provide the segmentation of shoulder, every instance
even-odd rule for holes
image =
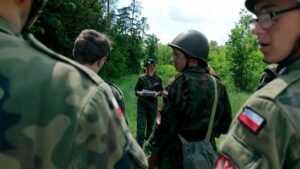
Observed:
[[[120,88],[115,85],[112,83],[106,80],[104,80],[111,88],[113,92],[113,93],[117,93],[116,92],[121,95],[123,95],[123,94]]]
[[[236,123],[241,123],[242,126],[245,122],[241,121],[241,117],[246,110],[251,114],[247,117],[256,117],[255,120],[259,120],[258,129],[266,130],[276,132],[280,132],[280,128],[276,125],[281,124],[281,129],[285,129],[289,128],[300,133],[300,130],[295,119],[300,119],[300,113],[299,115],[300,105],[300,93],[299,89],[300,83],[300,72],[296,71],[284,76],[280,76],[272,81],[266,86],[252,95],[247,101],[238,115]],[[236,131],[241,131],[240,129]]]
[[[145,79],[147,76],[146,74],[141,74],[138,79],[141,80]]]
[[[279,97],[286,95],[287,92],[294,92],[295,90],[295,85],[296,87],[299,85],[300,77],[300,70],[296,71],[294,71],[288,74],[280,76],[272,81],[270,83],[260,90],[256,92],[257,97],[268,98],[266,99],[274,100],[278,100]]]
[[[161,80],[162,79],[161,76],[155,73],[154,75],[155,77],[156,78]]]

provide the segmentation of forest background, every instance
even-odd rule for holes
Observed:
[[[137,0],[132,0],[131,4],[127,7],[117,8],[118,0],[50,0],[31,31],[41,41],[54,50],[72,59],[72,50],[75,39],[82,30],[87,28],[94,29],[107,35],[113,40],[113,49],[110,54],[107,61],[99,74],[103,78],[116,84],[123,91],[125,99],[126,109],[129,116],[131,132],[135,135],[136,118],[136,99],[134,93],[134,86],[139,75],[144,71],[142,66],[145,59],[150,58],[154,58],[157,62],[157,72],[163,79],[164,85],[166,85],[169,79],[177,73],[171,63],[172,53],[171,48],[166,44],[159,43],[159,38],[154,34],[146,34],[151,25],[148,25],[146,17],[141,16],[142,4]],[[227,88],[234,113],[236,113],[250,93],[254,91],[258,84],[264,68],[266,64],[262,62],[262,56],[258,50],[258,45],[255,39],[251,34],[248,27],[248,23],[252,16],[243,9],[241,9],[239,15],[239,20],[236,21],[235,26],[228,35],[228,39],[224,45],[219,45],[215,40],[210,41],[209,63],[216,71],[223,81]]]

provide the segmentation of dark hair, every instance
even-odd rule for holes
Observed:
[[[78,36],[75,41],[73,53],[74,58],[77,62],[82,63],[94,64],[99,58],[103,57],[107,57],[109,54],[111,49],[110,45],[111,41],[110,40],[107,36],[96,31],[91,29],[87,29],[82,31],[81,32]]]
[[[176,47],[172,47],[178,49],[183,53],[186,58],[191,57],[196,60],[197,60],[199,66],[204,67],[202,68],[207,68],[208,64],[202,59],[194,57],[191,56],[181,49]]]

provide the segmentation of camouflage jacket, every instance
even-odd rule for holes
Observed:
[[[135,92],[137,91],[148,90],[152,91],[161,92],[163,91],[163,87],[162,80],[157,74],[155,74],[152,76],[151,76],[146,73],[139,77],[139,78],[136,84],[135,88]],[[143,97],[138,97],[138,102],[155,103],[157,103],[157,98],[152,96],[141,96]]]
[[[110,85],[111,89],[113,94],[116,99],[117,102],[120,107],[120,109],[122,112],[122,114],[124,117],[127,125],[129,125],[129,122],[128,117],[126,111],[125,105],[123,92],[115,85],[108,81],[105,81],[106,83]]]
[[[258,84],[257,90],[261,89],[263,87],[278,76],[277,69],[278,65],[276,64],[272,64],[268,65],[264,70],[264,73],[261,78],[260,81],[259,86]]]
[[[113,169],[134,168],[147,168],[147,162],[144,154],[130,134],[123,121],[117,116],[116,107],[113,103],[114,98],[109,86],[93,72],[69,59],[54,52],[44,46],[31,36],[29,36],[29,42],[24,40],[18,32],[6,21],[0,17],[0,167],[7,169],[79,169],[102,168]]]
[[[216,169],[225,169],[226,167],[230,167],[242,169],[246,168],[257,169],[300,169],[300,129],[299,125],[300,117],[300,68],[300,60],[298,60],[285,67],[283,72],[275,79],[253,94],[248,100],[237,115],[230,128],[230,132],[223,141],[221,148],[221,152],[216,165]],[[226,163],[228,165],[222,165]]]
[[[201,67],[190,67],[187,68],[176,76],[174,81],[169,88],[168,93],[168,98],[164,104],[161,111],[161,122],[155,129],[146,144],[146,150],[154,153],[158,153],[158,163],[159,168],[182,168],[181,143],[177,135],[180,134],[188,141],[199,141],[204,139],[206,134],[214,100],[214,93],[215,93],[213,81],[210,75]],[[219,96],[213,129],[213,133],[220,134],[226,133],[229,127],[231,120],[231,108],[225,86],[217,79],[218,92]]]

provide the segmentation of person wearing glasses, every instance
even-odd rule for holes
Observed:
[[[278,76],[273,80],[252,95],[246,102],[231,125],[229,133],[222,142],[219,155],[215,165],[215,169],[243,169],[247,168],[256,169],[300,169],[300,129],[299,125],[300,117],[300,23],[300,0],[246,0],[245,5],[248,10],[256,15],[258,18],[251,21],[251,32],[256,36],[260,46],[259,50],[263,53],[264,61],[270,64],[278,64],[277,70]]]

